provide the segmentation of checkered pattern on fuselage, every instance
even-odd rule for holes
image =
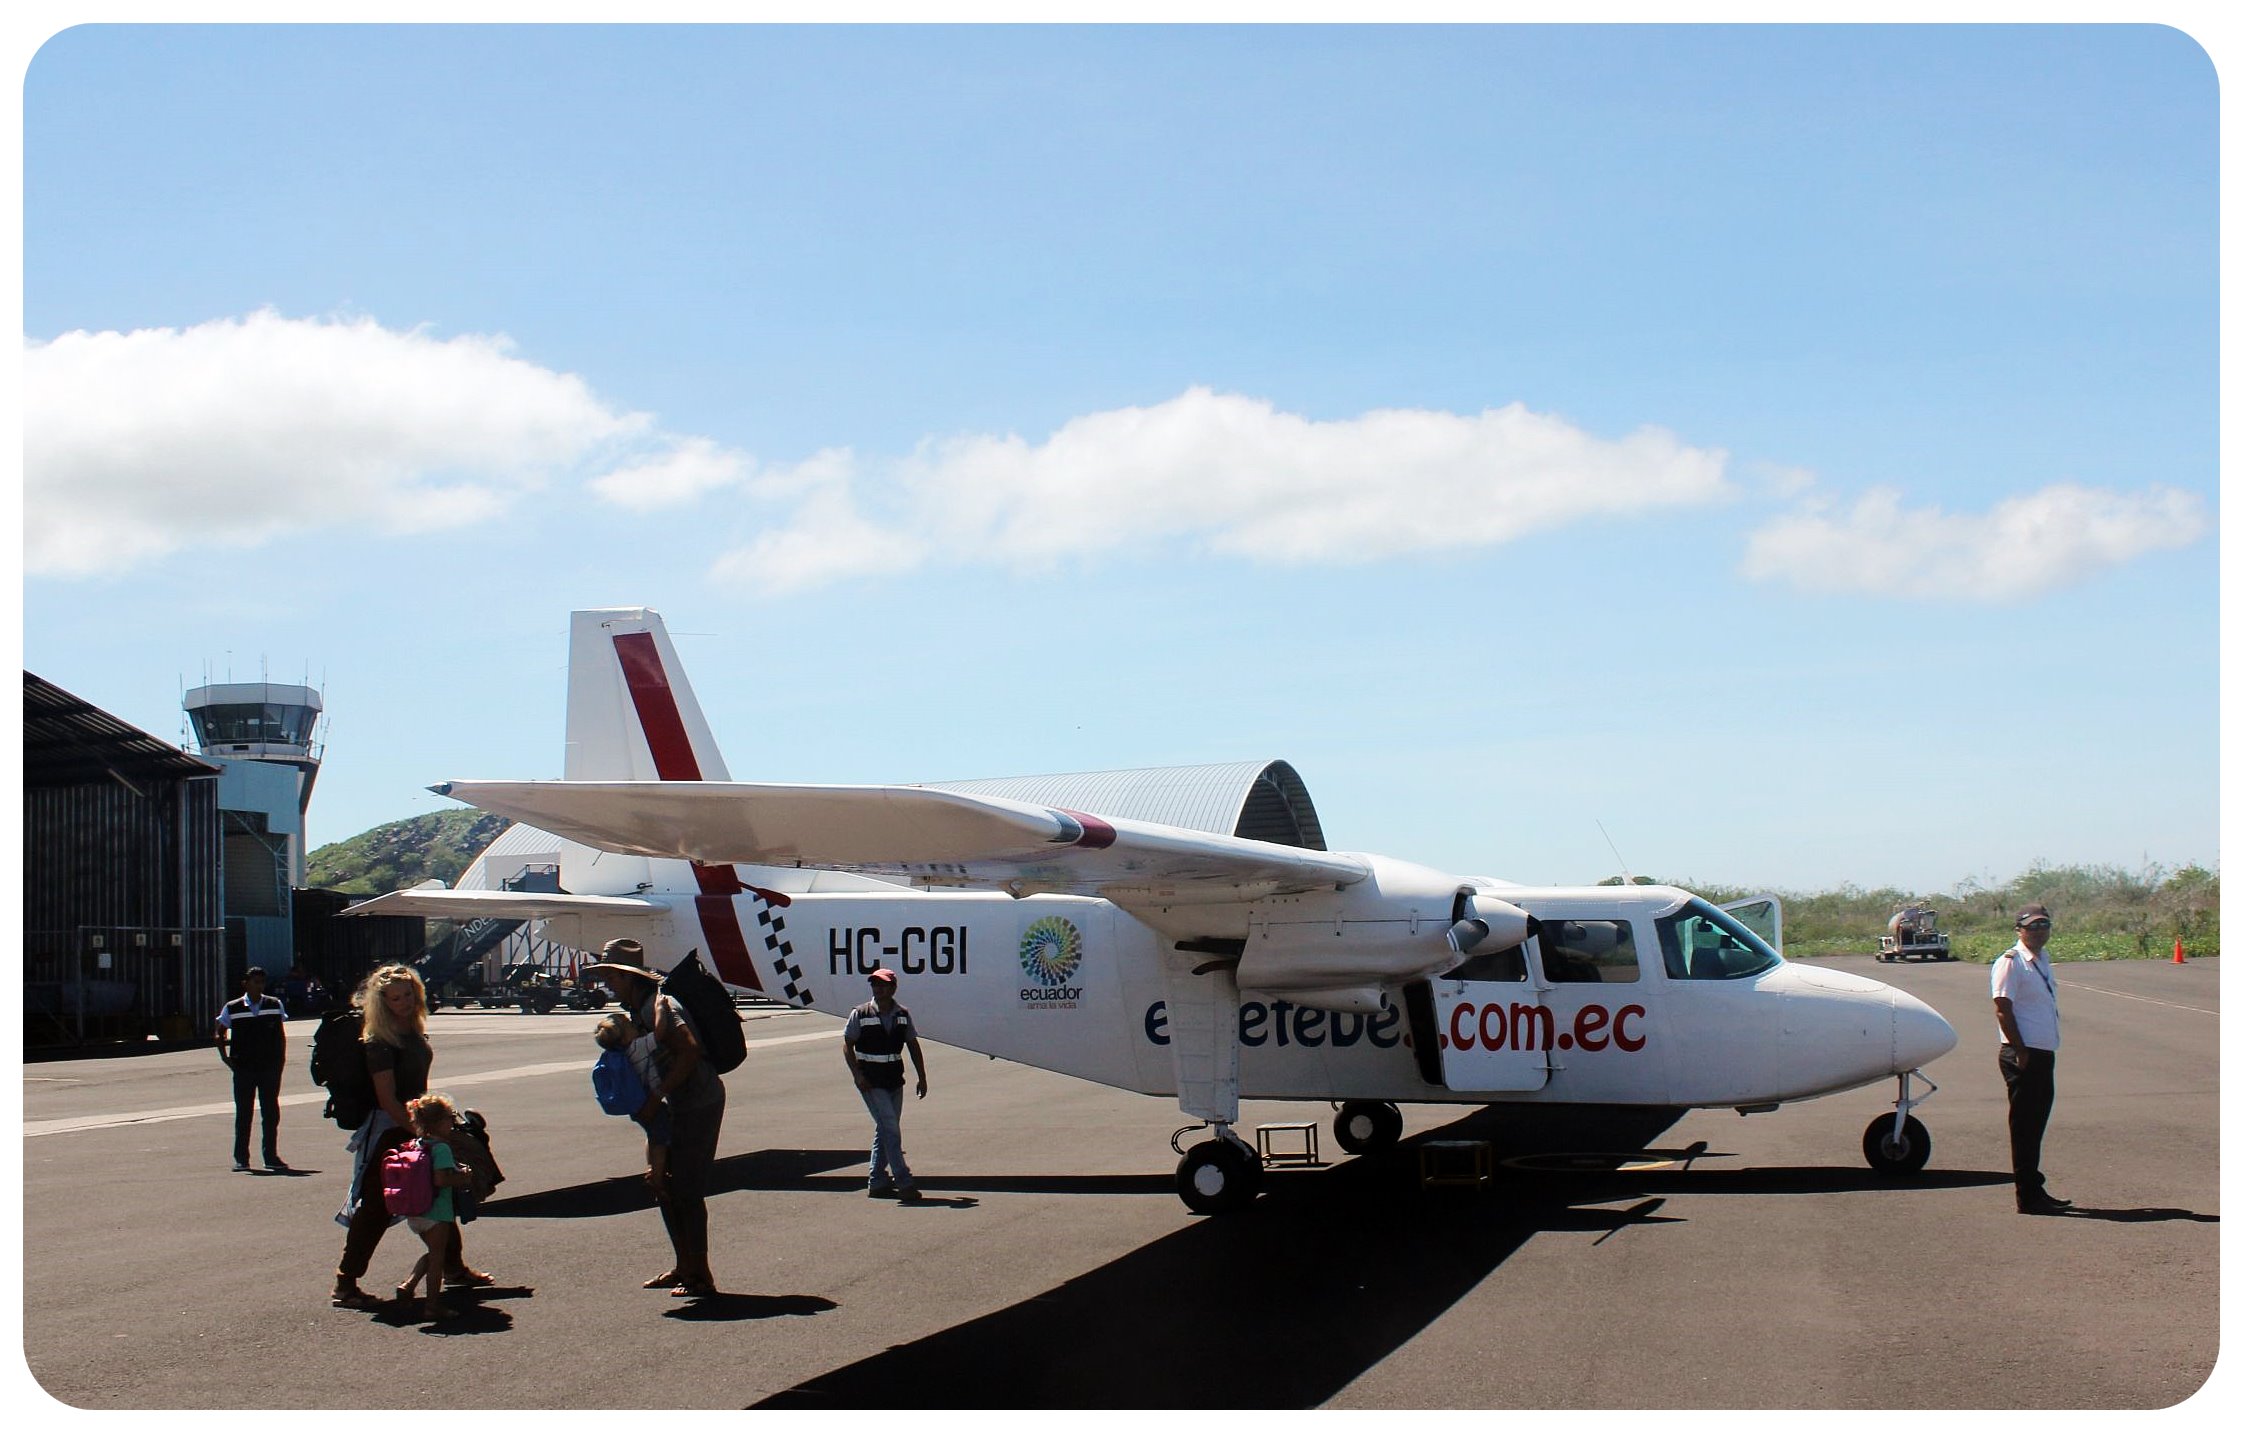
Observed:
[[[799,1006],[810,1004],[812,1000],[786,931],[785,917],[768,903],[759,899],[757,921],[763,932],[765,946],[771,957],[771,966],[780,979],[782,996],[791,1004]]]

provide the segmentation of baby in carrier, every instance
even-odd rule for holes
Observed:
[[[619,1012],[606,1015],[595,1028],[595,1039],[603,1050],[593,1070],[595,1092],[604,1112],[629,1116],[641,1124],[647,1134],[647,1182],[658,1194],[666,1177],[671,1130],[668,1108],[657,1104],[652,1116],[641,1120],[641,1113],[652,1092],[659,1088],[661,1077],[656,1058],[656,1040],[652,1030],[642,1033],[628,1015]]]

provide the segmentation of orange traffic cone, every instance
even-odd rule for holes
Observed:
[[[2176,937],[2173,954],[2173,962],[2177,964],[2186,964],[2181,937]]]

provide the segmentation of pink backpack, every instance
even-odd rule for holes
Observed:
[[[423,1216],[427,1214],[435,1200],[434,1165],[425,1141],[414,1138],[384,1155],[381,1172],[384,1202],[390,1215]]]

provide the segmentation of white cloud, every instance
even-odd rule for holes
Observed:
[[[85,575],[198,545],[249,545],[308,530],[356,523],[405,534],[487,520],[515,499],[613,446],[649,434],[651,419],[603,405],[581,379],[513,357],[504,337],[473,335],[441,340],[419,331],[392,331],[369,319],[292,319],[267,311],[186,328],[73,333],[25,344],[25,560],[30,574]]]
[[[758,492],[807,494],[768,531],[718,563],[717,575],[767,592],[800,589],[870,571],[897,572],[931,557],[1035,567],[1074,555],[1177,541],[1270,563],[1361,562],[1413,553],[1493,546],[1585,519],[1709,503],[1731,497],[1723,452],[1687,447],[1669,433],[1648,427],[1618,441],[1595,438],[1561,419],[1513,405],[1471,416],[1424,410],[1381,410],[1348,420],[1318,421],[1278,411],[1267,402],[1196,388],[1158,405],[1097,413],[1071,420],[1044,442],[980,435],[930,442],[902,461],[866,465],[844,450],[821,454],[800,469],[757,477]]]
[[[668,451],[634,462],[592,479],[588,486],[601,498],[613,504],[638,508],[667,508],[689,503],[713,491],[743,482],[753,467],[746,455],[720,446],[706,438],[681,439]]]
[[[2057,484],[2002,502],[1984,514],[1950,514],[1935,506],[1907,510],[1891,488],[1872,489],[1846,510],[1809,509],[1774,519],[1751,534],[1740,570],[1748,577],[1818,592],[1858,592],[1883,596],[2015,601],[2073,584],[2152,551],[2184,547],[2210,531],[2210,517],[2201,497],[2161,486],[2134,495],[2072,484]]]

